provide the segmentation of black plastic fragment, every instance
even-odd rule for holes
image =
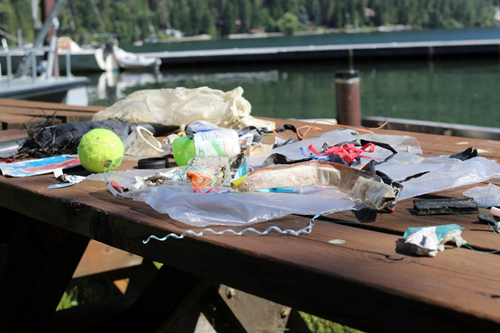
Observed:
[[[138,169],[161,169],[168,168],[169,166],[169,162],[167,158],[163,157],[160,157],[156,158],[147,158],[138,160]]]
[[[474,199],[470,198],[446,198],[442,199],[414,199],[414,211],[421,214],[430,215],[439,215],[462,214],[478,214],[478,208],[477,204]]]
[[[470,147],[468,148],[462,152],[451,155],[449,158],[454,158],[464,161],[477,156],[478,154],[477,150],[472,148],[473,147]]]
[[[275,153],[271,155],[262,163],[261,167],[266,167],[271,165],[284,164],[294,164],[312,160],[311,158],[307,158],[299,160],[293,160],[280,153]]]
[[[155,137],[158,136],[162,136],[169,133],[173,132],[178,129],[179,129],[179,126],[173,125],[165,125],[158,123],[139,122],[137,123],[130,123],[129,125],[128,134],[130,134],[139,126],[143,127],[150,131]]]
[[[486,223],[490,224],[491,223],[495,223],[500,221],[500,217],[490,214],[479,214],[478,217],[479,220]]]

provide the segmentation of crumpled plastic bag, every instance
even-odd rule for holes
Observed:
[[[106,109],[98,112],[93,116],[93,120],[118,119],[133,122],[156,122],[165,125],[178,125],[182,131],[190,123],[201,120],[205,120],[223,128],[238,129],[250,126],[264,127],[270,130],[275,128],[275,122],[261,120],[250,116],[251,110],[251,105],[243,96],[243,89],[239,87],[227,92],[212,89],[208,87],[201,87],[193,89],[180,87],[173,89],[161,89],[139,90],[118,101]]]

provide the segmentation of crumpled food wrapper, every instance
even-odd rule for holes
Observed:
[[[435,257],[439,251],[444,251],[444,244],[450,241],[455,242],[456,246],[459,247],[467,243],[461,236],[461,233],[464,228],[455,224],[448,225],[414,228],[408,228],[405,232],[403,237],[407,240],[404,242],[412,245],[412,251],[418,255],[425,256],[425,255]]]
[[[264,127],[270,130],[275,129],[275,123],[255,118],[250,116],[251,105],[243,96],[243,89],[239,87],[227,92],[204,87],[189,89],[182,87],[172,89],[157,89],[136,91],[104,110],[98,112],[93,116],[93,120],[118,119],[133,122],[154,122],[166,125],[179,125],[182,132],[188,124],[201,120],[205,120],[222,128],[239,129],[250,126]]]

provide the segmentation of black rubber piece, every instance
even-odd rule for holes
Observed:
[[[157,158],[150,158],[140,159],[138,162],[138,169],[161,169],[168,168],[169,166],[169,162],[167,158],[163,157],[159,157]]]
[[[414,210],[418,213],[429,215],[439,215],[462,214],[478,214],[478,208],[477,204],[474,199],[470,198],[447,198],[445,199],[418,199],[414,200]]]
[[[495,223],[500,221],[500,217],[492,215],[493,214],[479,214],[478,217],[479,220],[486,223]]]

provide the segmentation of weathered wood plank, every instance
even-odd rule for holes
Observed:
[[[188,237],[182,240],[169,239],[165,242],[152,241],[146,245],[141,242],[152,234],[162,236],[171,232],[181,233],[190,227],[156,212],[144,203],[117,199],[108,192],[103,183],[89,181],[56,191],[46,190],[47,186],[57,182],[51,175],[22,179],[0,178],[0,205],[150,259],[162,262],[179,270],[226,284],[249,293],[355,327],[372,331],[472,330],[498,331],[500,324],[499,304],[500,286],[496,272],[500,269],[500,259],[498,255],[476,253],[469,250],[450,248],[431,259],[416,257],[397,245],[406,226],[435,224],[435,220],[409,214],[411,202],[403,200],[397,205],[395,213],[370,215],[357,225],[345,225],[324,221],[317,221],[312,233],[306,236],[296,237],[272,234],[262,237],[251,235],[240,237],[229,235],[220,236]],[[434,135],[414,135],[420,142],[426,156],[455,153],[461,138],[449,138],[438,140]],[[465,217],[467,229],[463,236],[472,245],[496,250],[497,236],[474,225],[470,217]],[[295,216],[288,217],[255,225],[260,231],[274,224],[284,228],[298,229],[307,225],[309,218]],[[485,149],[491,149],[491,158],[499,159],[498,142],[476,141]],[[435,195],[459,196],[463,188]],[[331,217],[359,221],[345,212]],[[131,169],[136,163],[126,160],[120,170]],[[329,244],[331,239],[340,239],[346,242],[338,245]],[[394,133],[380,130],[376,133]],[[220,231],[224,227],[212,227]]]
[[[100,198],[92,205],[99,211],[108,212],[96,219],[88,215],[94,209],[88,210],[82,202],[77,207],[79,214],[70,221],[59,215],[52,216],[55,222],[73,228],[82,224],[79,219],[97,222],[101,226],[93,231],[79,228],[79,232],[92,233],[94,238],[196,274],[200,274],[274,301],[358,327],[378,326],[391,321],[389,317],[373,312],[373,308],[381,307],[375,300],[385,303],[384,311],[408,319],[420,317],[423,311],[433,311],[442,317],[431,317],[421,325],[434,325],[437,320],[446,321],[456,316],[455,310],[463,313],[459,325],[478,325],[486,329],[500,320],[495,313],[495,298],[485,295],[497,295],[496,283],[484,283],[490,277],[472,272],[492,268],[492,275],[500,257],[492,255],[481,255],[462,249],[442,253],[435,259],[400,256],[395,249],[396,240],[401,237],[318,221],[313,234],[300,238],[273,235],[265,237],[208,236],[203,238],[152,242],[147,245],[140,243],[155,229],[155,234],[183,231],[185,226],[151,210],[140,203],[110,198],[108,193],[94,192],[94,196],[99,194]],[[277,223],[282,227],[299,228],[306,224],[308,220],[296,216],[256,225],[261,230]],[[361,249],[337,249],[326,242],[334,238],[341,238],[358,245]],[[414,276],[436,276],[432,283],[437,290],[426,288],[427,280],[416,281]],[[342,305],[342,309],[329,306],[318,308],[316,304],[327,304],[330,298]],[[468,309],[461,309],[462,303],[456,304],[458,295],[467,301]],[[459,258],[464,258],[455,270],[450,271],[449,266]],[[465,285],[450,287],[450,280],[465,281]],[[465,260],[470,261],[467,272],[463,272],[462,266]],[[212,263],[214,258],[225,265],[214,267]],[[439,268],[428,268],[429,261],[438,264]],[[378,278],[374,279],[372,275],[363,272],[377,271]],[[69,211],[67,207],[58,207],[57,211]],[[87,189],[75,196],[83,198]],[[374,301],[367,301],[361,294],[369,296]],[[480,311],[484,320],[475,317]],[[445,259],[453,253],[457,255],[452,259]],[[401,328],[402,322],[397,322],[394,327]],[[304,296],[313,293],[316,298]],[[392,308],[392,303],[396,304],[397,311]],[[126,220],[138,222],[125,224]],[[437,292],[443,288],[445,294]],[[349,301],[352,297],[358,301]]]
[[[45,119],[39,118],[19,115],[5,114],[0,114],[0,121],[2,130],[19,129],[25,129],[30,127],[44,120]],[[62,123],[60,119],[55,119],[53,124],[58,124]]]
[[[76,269],[73,275],[74,278],[110,271],[118,269],[140,265],[143,260],[143,258],[127,252],[93,240],[91,240],[88,245],[85,252]]]
[[[40,109],[40,108],[56,110],[72,110],[77,111],[94,113],[101,110],[105,108],[101,106],[80,106],[70,105],[59,103],[42,102],[34,101],[21,100],[1,99],[0,97],[0,106],[5,107],[25,108],[30,109]]]

